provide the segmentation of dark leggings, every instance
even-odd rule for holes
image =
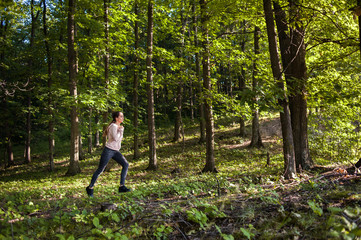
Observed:
[[[101,157],[98,168],[94,173],[91,180],[89,187],[89,188],[93,188],[93,187],[99,176],[105,169],[110,159],[112,158],[123,167],[122,168],[120,179],[120,185],[124,185],[128,170],[129,164],[123,155],[118,151],[110,149],[106,147],[105,147],[101,155]]]

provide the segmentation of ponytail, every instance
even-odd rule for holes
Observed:
[[[109,126],[116,121],[113,121],[115,120],[111,121],[103,132],[102,136],[105,137],[106,137],[109,131]]]
[[[118,111],[117,112],[113,112],[112,114],[112,118],[113,120],[109,123],[107,127],[103,132],[102,136],[105,137],[106,137],[109,131],[109,127],[111,124],[116,122],[116,118],[118,118],[121,113],[122,115],[124,114]]]

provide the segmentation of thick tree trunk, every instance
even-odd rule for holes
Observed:
[[[74,19],[75,11],[75,0],[69,0],[68,13],[68,57],[69,73],[70,91],[70,95],[73,100],[73,103],[71,107],[71,140],[70,163],[67,175],[75,175],[80,172],[79,157],[79,122],[77,110],[77,81],[76,76],[77,72],[76,65],[77,67],[76,60],[76,54],[74,45],[75,43],[75,23]]]
[[[199,110],[200,130],[200,136],[199,143],[204,143],[206,140],[205,128],[205,124],[204,103],[202,99],[203,98],[202,83],[200,68],[200,58],[198,50],[197,50],[195,54],[195,72],[197,80],[198,92],[198,106]],[[196,1],[198,0],[194,0],[192,4],[193,23],[194,37],[194,45],[196,49],[197,49],[199,45],[198,36],[197,15],[196,12]]]
[[[214,148],[214,127],[212,107],[212,86],[210,76],[210,55],[209,48],[208,31],[207,20],[208,16],[207,9],[207,4],[205,0],[200,0],[201,12],[202,38],[202,48],[203,50],[202,54],[203,76],[204,100],[204,104],[206,127],[206,162],[205,166],[201,172],[217,172],[215,167]]]
[[[293,136],[292,131],[291,120],[289,108],[283,82],[281,64],[278,51],[277,43],[277,39],[272,8],[272,4],[271,0],[263,0],[264,8],[267,30],[269,47],[271,64],[273,75],[276,81],[277,86],[283,94],[278,100],[279,105],[281,106],[283,111],[280,112],[280,119],[282,128],[284,160],[285,178],[289,179],[294,177],[296,173],[296,168],[294,152]]]
[[[260,52],[259,40],[260,38],[260,28],[257,26],[255,26],[254,37],[254,47],[255,59],[253,65],[253,69],[252,86],[254,93],[255,91],[255,96],[253,105],[253,109],[252,130],[252,136],[251,140],[250,147],[263,147],[262,139],[261,136],[260,132],[259,113],[259,108],[258,103],[259,99],[257,91],[259,83],[258,82],[258,78],[257,73],[258,75],[257,62],[257,56]]]
[[[7,162],[5,167],[9,167],[13,165],[14,165],[14,159],[12,146],[11,137],[11,133],[10,128],[11,130],[10,122],[11,118],[10,117],[10,111],[8,105],[7,95],[5,94],[1,100],[3,104],[4,108],[4,123],[5,139],[6,157],[5,161]],[[6,33],[6,29],[8,28],[8,20],[5,20],[1,19],[0,24],[0,37],[2,37],[4,41],[5,41],[7,37],[5,33]],[[0,49],[0,59],[1,63],[5,62],[5,56],[4,49]],[[3,65],[4,64],[0,64],[0,72],[1,76],[4,76],[3,71],[5,70]]]
[[[312,160],[309,153],[307,127],[308,126],[306,93],[307,72],[305,56],[304,30],[300,24],[300,8],[294,3],[296,2],[290,0],[290,19],[295,22],[290,22],[288,27],[286,19],[286,14],[276,2],[274,3],[276,14],[276,21],[279,34],[282,61],[287,85],[287,89],[290,89],[289,100],[289,106],[290,110],[294,144],[296,167],[306,169],[310,168],[313,164]]]
[[[47,7],[46,2],[47,1],[43,0],[43,23],[44,41],[46,52],[47,60],[48,76],[48,80],[47,85],[48,83],[48,113],[49,117],[48,126],[48,136],[49,158],[49,168],[50,172],[55,170],[54,157],[55,139],[54,141],[54,124],[53,101],[52,91],[53,77],[52,79],[53,71],[53,60],[50,49],[48,38],[47,13]]]
[[[139,117],[139,102],[138,98],[139,78],[138,70],[139,68],[139,59],[138,55],[139,41],[139,8],[138,1],[136,0],[135,3],[134,9],[136,18],[134,29],[135,39],[135,49],[134,70],[133,92],[133,116],[134,136],[134,140],[133,144],[134,152],[133,157],[134,159],[138,159],[140,155],[139,148],[139,142],[138,129],[139,123],[138,125]]]
[[[149,154],[149,164],[146,170],[157,170],[156,142],[155,124],[154,103],[154,88],[152,66],[153,39],[153,0],[149,0],[148,5],[148,20],[147,53],[147,57],[146,61],[147,67],[147,85],[148,107],[148,132]]]

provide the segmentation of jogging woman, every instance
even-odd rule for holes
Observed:
[[[132,191],[124,185],[128,170],[129,164],[123,155],[119,151],[121,147],[121,143],[123,138],[124,127],[120,125],[124,120],[124,116],[122,112],[113,112],[112,115],[113,120],[108,126],[102,136],[107,136],[107,141],[104,149],[101,155],[99,165],[97,169],[94,173],[91,180],[90,185],[86,189],[88,196],[93,197],[94,189],[93,189],[98,177],[105,169],[110,159],[112,158],[118,163],[122,166],[121,176],[120,177],[120,181],[119,192],[127,192]]]

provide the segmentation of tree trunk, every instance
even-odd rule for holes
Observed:
[[[276,81],[277,86],[282,93],[283,93],[282,97],[278,98],[278,103],[282,108],[283,111],[280,111],[280,119],[282,128],[283,144],[284,162],[285,178],[289,179],[294,177],[296,173],[296,169],[294,151],[294,147],[292,130],[290,113],[286,95],[285,94],[284,84],[283,82],[281,64],[279,57],[278,49],[277,44],[277,39],[272,8],[272,4],[271,0],[263,0],[264,8],[267,30],[271,64],[273,76]]]
[[[253,65],[253,69],[252,86],[255,96],[253,105],[253,109],[252,130],[252,137],[250,145],[250,147],[263,147],[262,139],[261,136],[260,132],[259,115],[259,108],[258,103],[259,99],[258,94],[258,78],[257,73],[258,75],[257,62],[257,55],[260,54],[260,48],[259,44],[260,34],[260,28],[257,26],[255,26],[254,37],[254,47],[255,59]]]
[[[100,145],[100,138],[99,123],[99,113],[98,110],[95,116],[95,124],[96,128],[95,135],[95,147],[99,147]]]
[[[181,130],[182,112],[182,100],[183,88],[182,83],[178,83],[176,101],[176,114],[174,132],[174,136],[173,141],[178,141],[181,137]],[[180,74],[182,74],[181,72]]]
[[[361,59],[361,16],[358,17],[359,27],[359,43],[360,57]],[[357,0],[357,6],[360,6],[361,8],[361,0]]]
[[[11,137],[8,137],[6,140],[6,149],[8,162],[7,163],[7,167],[13,166],[14,164],[14,160],[12,144]]]
[[[104,65],[104,79],[105,85],[106,95],[108,95],[109,77],[109,61],[110,57],[109,52],[109,20],[108,16],[109,14],[109,8],[110,0],[104,0],[104,5],[103,3],[104,11],[104,31],[105,39],[104,37],[105,44]],[[106,131],[108,118],[108,109],[102,114],[103,116],[103,132]],[[106,136],[102,137],[103,147],[105,147],[106,141]]]
[[[276,21],[279,34],[282,61],[287,85],[287,89],[290,89],[289,100],[289,106],[290,110],[294,144],[296,167],[299,171],[301,168],[306,169],[311,167],[313,163],[309,153],[307,127],[308,126],[306,93],[307,72],[305,56],[305,49],[304,36],[305,32],[301,24],[300,17],[300,9],[295,3],[295,1],[289,0],[290,6],[290,16],[291,22],[287,26],[286,15],[279,5],[275,1],[274,3],[276,14]]]
[[[228,65],[228,69],[229,79],[227,89],[228,87],[229,95],[232,99],[233,97],[233,71],[232,66],[229,62]]]
[[[79,160],[84,160],[83,142],[82,139],[81,127],[77,128],[79,129],[79,135],[78,140],[79,138]],[[79,118],[79,126],[81,126],[82,121],[80,117]]]
[[[191,115],[191,120],[193,124],[194,121],[194,115],[195,117],[194,111],[195,113],[194,106],[194,98],[195,100],[193,89],[193,80],[191,75],[189,73],[188,78],[190,82],[189,85],[190,83],[189,90],[189,99]]]
[[[27,105],[28,109],[26,115],[26,135],[24,157],[24,162],[28,164],[29,163],[31,162],[31,94],[29,91],[27,98]]]
[[[246,87],[246,73],[243,64],[241,65],[241,69],[239,77],[239,90],[240,92],[245,91]],[[241,137],[245,137],[246,136],[245,121],[245,117],[241,116],[239,120],[240,126],[240,132],[239,132]],[[242,52],[245,53],[246,51],[245,47],[246,41],[246,39],[243,39],[240,44]],[[244,28],[243,29],[244,36],[247,36],[245,35],[246,31],[246,21],[243,21]]]
[[[10,166],[14,165],[14,160],[12,147],[11,136],[12,138],[10,129],[12,129],[12,126],[10,126],[10,122],[12,118],[10,118],[10,111],[8,105],[7,95],[5,94],[4,96],[0,96],[2,97],[1,101],[3,102],[4,110],[4,121],[5,141],[6,157],[5,161],[6,162],[6,167],[10,167]],[[8,20],[6,20],[0,19],[0,33],[0,37],[5,41],[7,37],[5,33],[6,33],[6,29],[8,28]],[[0,59],[1,63],[4,63],[5,59],[5,56],[4,49],[0,49]],[[5,76],[5,74],[3,74],[4,68],[3,64],[2,64],[0,64],[0,72],[1,76]]]
[[[13,166],[14,164],[14,159],[13,152],[12,143],[11,139],[12,139],[10,128],[11,130],[12,128],[10,125],[11,123],[9,119],[10,119],[10,112],[8,107],[8,103],[6,95],[5,95],[3,100],[4,104],[5,114],[5,120],[4,125],[5,129],[5,141],[7,156],[7,167]]]
[[[88,153],[91,154],[92,154],[93,150],[93,143],[92,139],[93,141],[92,133],[93,129],[92,131],[92,109],[90,106],[89,110],[88,127]]]
[[[202,99],[203,93],[202,86],[202,82],[200,70],[200,58],[198,50],[197,51],[196,49],[195,57],[195,72],[197,80],[198,90],[198,98],[200,126],[200,136],[199,143],[204,143],[206,140],[205,128],[205,124],[204,103]],[[198,0],[194,0],[194,1],[192,5],[193,23],[194,35],[194,44],[195,48],[198,49],[199,44],[198,37],[197,15],[196,12],[196,1]]]
[[[210,54],[209,50],[208,29],[207,23],[208,17],[207,8],[207,4],[205,0],[200,0],[201,12],[202,37],[202,58],[203,72],[203,76],[204,100],[204,104],[206,127],[206,162],[205,166],[201,172],[217,172],[215,167],[214,148],[214,127],[212,107],[212,86],[210,76]]]
[[[239,76],[239,85],[240,91],[244,91],[246,87],[245,72],[244,68],[243,70],[242,68],[241,73]],[[245,120],[243,116],[242,115],[239,119],[240,126],[239,131],[239,133],[241,137],[245,137],[246,135]]]
[[[182,115],[182,111],[183,81],[183,75],[185,71],[184,69],[180,69],[179,73],[180,75],[177,89],[176,104],[176,116],[175,121],[174,136],[173,141],[178,141],[181,137],[181,131]],[[183,53],[184,51],[184,38],[186,23],[183,14],[184,8],[182,5],[181,21],[182,25],[181,34],[181,45],[180,56],[178,56],[182,59],[184,59]],[[183,5],[183,0],[182,3]]]
[[[53,106],[52,85],[53,81],[52,77],[53,73],[53,59],[51,53],[48,39],[47,22],[47,14],[46,16],[47,8],[46,2],[47,1],[43,0],[43,23],[44,41],[46,52],[47,59],[48,77],[48,113],[49,117],[48,126],[48,136],[49,158],[49,168],[50,172],[55,170],[54,157],[54,149],[55,145],[54,134],[54,119]]]
[[[26,132],[24,162],[26,163],[30,163],[31,161],[31,90],[28,90],[30,91],[26,94],[27,96],[27,107],[28,107],[26,115]],[[36,20],[38,15],[35,16],[34,11],[34,0],[31,0],[30,5],[31,22],[30,43],[30,51],[32,51],[34,46],[35,30],[36,25],[35,27]],[[32,71],[33,66],[32,61],[32,59],[29,59],[29,70],[30,74],[29,79],[29,85],[30,83],[31,85],[33,76]]]
[[[135,2],[135,4],[134,9],[136,18],[135,23],[134,29],[135,39],[135,48],[134,71],[133,92],[133,114],[134,136],[134,140],[133,144],[134,152],[133,157],[134,159],[138,159],[140,155],[139,148],[139,142],[138,129],[139,123],[138,125],[139,117],[139,102],[138,98],[139,78],[139,59],[138,55],[139,41],[139,5],[137,0]]]
[[[77,71],[76,66],[77,66],[76,62],[75,41],[75,23],[74,19],[75,11],[75,0],[69,0],[68,13],[68,57],[69,73],[70,91],[70,95],[72,99],[73,103],[71,107],[71,140],[70,163],[67,175],[75,175],[80,172],[79,157],[79,122],[77,110],[77,81],[76,77]]]
[[[147,85],[148,107],[148,132],[149,154],[149,164],[146,170],[157,170],[156,143],[155,123],[154,104],[154,88],[152,66],[153,39],[153,0],[148,0],[148,21],[147,44],[147,56],[146,60],[147,68]]]

